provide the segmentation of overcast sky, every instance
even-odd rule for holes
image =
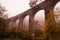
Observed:
[[[20,13],[21,13],[26,10],[30,8],[28,4],[29,4],[29,1],[27,0],[23,1],[25,0],[0,0],[0,3],[4,6],[5,6],[8,11],[6,11],[10,14],[8,14],[10,18],[11,17],[17,15]]]

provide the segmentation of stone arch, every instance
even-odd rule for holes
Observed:
[[[24,15],[26,14],[22,14],[19,18],[19,26],[22,30],[23,26],[23,22],[25,18],[27,15],[28,14]]]
[[[23,23],[23,27],[27,30],[29,30],[29,15],[28,15],[24,18]]]
[[[44,16],[45,12],[44,10],[38,10],[40,11],[36,12],[35,17],[38,16],[38,17],[41,16],[41,17]]]
[[[23,23],[26,24],[26,22],[28,26],[29,24],[29,15],[28,15],[24,18]]]
[[[34,19],[36,21],[36,25],[38,25],[38,27],[42,29],[45,25],[45,18],[44,14],[45,16],[45,11],[43,10],[38,10],[40,11],[36,12]],[[37,27],[36,26],[36,28],[37,28]]]
[[[49,27],[56,28],[57,27],[54,15],[54,9],[55,5],[59,2],[55,2],[57,3],[54,3],[52,7],[51,7],[49,12],[48,13],[48,14],[45,13],[45,18],[46,23],[45,24],[47,28],[46,27],[47,31]],[[47,18],[46,16],[47,15]]]
[[[54,3],[50,9],[50,11],[48,13],[45,13],[45,20],[47,21],[51,16],[55,22],[55,18],[54,18],[54,8],[55,6],[58,2]],[[51,22],[53,23],[51,18]],[[53,16],[53,17],[52,16]]]

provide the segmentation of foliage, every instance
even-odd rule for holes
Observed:
[[[5,13],[6,11],[5,7],[2,7],[0,3],[0,18],[6,19],[7,18],[8,18],[7,14]]]
[[[60,40],[60,28],[59,27],[60,25],[57,24],[54,17],[54,12],[51,10],[48,16],[49,16],[46,22],[46,34],[45,32],[46,36],[46,39],[49,40]]]

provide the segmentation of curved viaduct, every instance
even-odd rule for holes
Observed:
[[[38,11],[43,9],[45,12],[45,20],[46,22],[49,17],[49,13],[52,9],[53,11],[54,6],[58,3],[56,2],[59,2],[60,0],[45,0],[45,1],[37,5],[26,11],[22,13],[20,13],[20,14],[8,19],[9,24],[11,21],[12,23],[10,24],[16,23],[16,22],[19,18],[19,27],[23,27],[23,24],[22,26],[24,18],[28,15],[29,15],[29,29],[31,33],[35,31],[33,29],[34,25],[33,27],[34,21],[34,17],[35,15]],[[51,13],[50,12],[50,14],[51,14]]]

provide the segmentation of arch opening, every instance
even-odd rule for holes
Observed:
[[[24,18],[23,23],[23,27],[24,29],[29,30],[29,15],[28,15]]]
[[[60,23],[60,1],[55,5],[54,10],[54,14],[56,23]]]
[[[43,29],[45,25],[45,13],[44,15],[45,11],[43,10],[39,10],[35,15],[34,19],[35,21],[35,26],[37,26],[37,30],[39,27],[39,29]]]

